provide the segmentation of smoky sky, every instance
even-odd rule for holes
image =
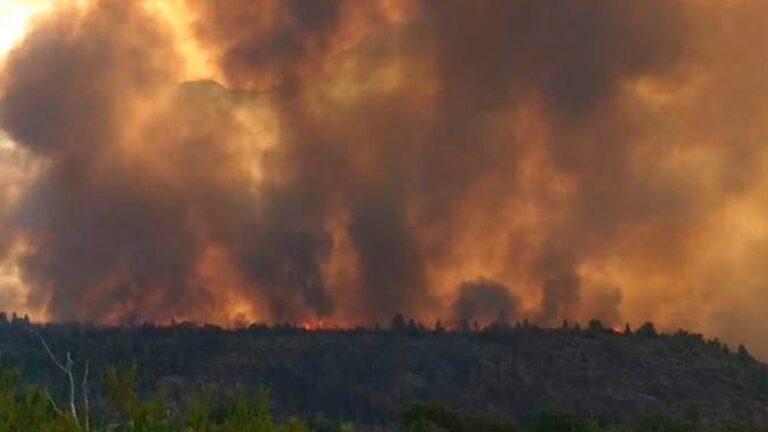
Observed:
[[[54,320],[83,320],[107,323],[178,318],[227,323],[234,319],[288,321],[326,319],[343,324],[385,322],[398,311],[423,320],[493,314],[486,306],[500,301],[506,312],[546,324],[598,315],[612,321],[657,319],[665,325],[691,325],[733,336],[728,314],[706,301],[708,289],[725,293],[739,264],[728,264],[734,247],[751,257],[753,233],[745,229],[738,247],[719,234],[733,214],[759,214],[764,202],[760,188],[760,94],[766,87],[750,60],[731,53],[761,33],[759,21],[749,20],[763,9],[756,0],[722,6],[709,2],[650,0],[645,2],[500,0],[483,1],[178,1],[176,22],[153,12],[151,1],[92,0],[83,7],[63,3],[37,19],[3,63],[0,126],[15,144],[14,157],[4,157],[0,178],[4,209],[0,214],[3,265],[18,275],[15,304]],[[743,298],[768,286],[768,278],[754,276]],[[686,310],[681,304],[692,292],[702,307]],[[206,73],[191,74],[185,64],[207,64]],[[720,107],[719,100],[745,107],[734,114]],[[183,36],[169,22],[187,23]],[[719,273],[712,261],[729,268]]]

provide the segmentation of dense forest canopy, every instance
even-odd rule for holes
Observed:
[[[0,322],[0,371],[19,371],[15,393],[30,385],[47,390],[60,407],[66,407],[69,388],[66,376],[55,366],[41,341],[63,362],[66,354],[71,354],[79,402],[81,379],[87,362],[90,374],[89,393],[94,420],[102,421],[116,414],[109,398],[115,387],[132,389],[136,413],[159,416],[174,424],[185,420],[187,405],[198,396],[229,404],[257,400],[268,388],[276,419],[288,421],[292,416],[308,425],[353,423],[364,429],[397,427],[411,407],[456,416],[508,427],[528,427],[549,411],[588,427],[631,426],[648,417],[672,426],[682,424],[708,431],[733,426],[768,426],[768,366],[754,359],[744,346],[731,348],[719,341],[683,331],[670,334],[658,333],[651,323],[614,332],[595,319],[584,325],[566,322],[559,328],[539,328],[526,322],[447,328],[440,323],[429,327],[398,314],[387,326],[373,328],[308,330],[292,324],[270,326],[255,324],[236,329],[188,323],[160,326],[148,323],[136,326],[102,327],[83,324],[34,325],[20,317]],[[219,413],[230,408],[214,404],[205,408]],[[430,409],[417,403],[438,403]]]

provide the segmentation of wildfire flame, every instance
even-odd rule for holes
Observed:
[[[760,343],[768,322],[762,303],[768,284],[763,258],[768,250],[767,97],[768,4],[762,0],[718,1],[664,0],[612,3],[589,1],[552,4],[520,1],[329,1],[233,0],[226,5],[206,0],[0,0],[0,308],[32,313],[39,318],[110,323],[180,320],[233,325],[255,322],[292,322],[309,331],[358,324],[388,323],[399,312],[426,324],[526,320],[549,325],[598,318],[619,332],[623,322],[656,321],[660,327],[685,327]]]

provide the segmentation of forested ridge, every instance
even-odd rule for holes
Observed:
[[[758,428],[768,425],[768,366],[752,357],[744,346],[732,348],[717,340],[684,331],[660,335],[649,322],[637,329],[610,330],[596,320],[582,326],[567,323],[554,330],[523,324],[466,325],[450,330],[439,324],[429,327],[398,317],[386,328],[326,329],[309,331],[296,325],[252,325],[234,329],[184,323],[162,326],[151,324],[104,327],[73,323],[36,326],[23,318],[0,318],[0,370],[5,401],[15,400],[18,409],[43,410],[32,417],[61,419],[54,407],[66,414],[70,384],[41,344],[43,340],[62,363],[69,352],[77,385],[77,406],[83,416],[81,380],[87,363],[90,413],[96,427],[135,427],[121,430],[263,430],[313,430],[330,429],[442,431],[477,430],[526,430],[548,424],[544,430],[595,430],[618,426],[636,430],[720,430],[733,427]],[[233,414],[259,420],[261,426],[232,429]],[[189,429],[189,415],[207,419],[209,425]],[[162,425],[165,429],[135,429],[142,419]]]

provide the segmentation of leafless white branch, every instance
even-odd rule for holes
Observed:
[[[75,401],[76,395],[75,384],[75,380],[73,371],[74,361],[72,360],[71,353],[67,351],[66,358],[66,363],[61,363],[49,346],[43,337],[39,332],[34,331],[35,334],[41,342],[45,350],[55,365],[67,376],[69,383],[69,408],[70,414],[77,428],[80,429],[80,424]],[[50,402],[54,402],[51,396],[48,394]]]

